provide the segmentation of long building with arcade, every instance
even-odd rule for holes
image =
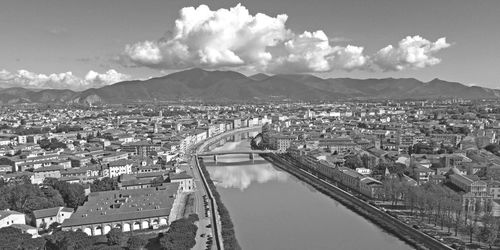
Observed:
[[[169,218],[172,214],[172,209],[175,203],[180,201],[177,199],[180,189],[178,183],[169,183],[159,187],[151,188],[97,192],[92,193],[88,196],[88,200],[84,205],[80,206],[70,218],[65,220],[62,225],[62,230],[69,231],[76,231],[80,230],[91,236],[101,235],[105,235],[113,228],[119,228],[124,232],[153,228],[164,225],[168,225]]]

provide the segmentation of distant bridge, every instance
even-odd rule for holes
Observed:
[[[278,151],[272,150],[223,150],[219,151],[212,151],[208,152],[198,153],[197,156],[206,156],[219,155],[238,154],[264,154],[275,153]]]
[[[212,156],[214,157],[214,161],[217,162],[217,156],[222,155],[242,154],[247,154],[249,155],[249,159],[253,160],[255,154],[268,154],[275,153],[278,151],[270,150],[225,150],[227,151],[222,150],[220,151],[213,151],[200,153],[196,154],[197,157],[208,156]]]

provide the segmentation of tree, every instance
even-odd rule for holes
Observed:
[[[352,169],[358,168],[363,166],[363,163],[359,157],[355,155],[351,155],[353,156],[347,156],[345,160],[345,166],[348,167]]]
[[[152,181],[151,186],[154,187],[161,186],[164,182],[165,181],[163,176],[161,176],[154,178]]]
[[[128,241],[127,242],[128,248],[131,250],[142,250],[147,243],[146,239],[143,238],[143,237],[136,235],[131,237],[130,237]]]
[[[486,146],[485,149],[486,150],[498,156],[500,155],[500,145],[498,144],[490,144]]]
[[[38,143],[40,146],[42,148],[46,150],[54,150],[60,148],[67,148],[67,145],[64,143],[59,141],[55,138],[51,138],[53,139],[43,139],[38,142]]]
[[[44,249],[45,245],[45,241],[43,240],[32,239],[32,235],[23,232],[19,229],[11,227],[0,228],[0,249]]]
[[[16,211],[22,212],[26,214],[31,214],[31,212],[35,210],[47,208],[64,205],[61,198],[60,194],[56,191],[52,189],[45,190],[45,189],[41,190],[38,186],[30,184],[23,183],[15,185],[7,186],[0,187],[0,209],[10,209]]]
[[[107,242],[109,246],[116,245],[120,245],[125,235],[120,228],[114,228],[110,230],[106,236],[107,238]]]
[[[59,227],[61,224],[57,222],[55,222],[49,225],[49,230],[54,231],[60,230],[59,229]]]
[[[168,232],[159,238],[160,245],[165,249],[170,250],[188,250],[195,246],[196,242],[195,240],[196,234],[198,228],[194,223],[199,220],[198,215],[192,214],[187,218],[183,218],[175,221],[171,224]]]
[[[83,186],[79,184],[73,183],[68,183],[63,181],[59,181],[53,178],[47,178],[44,183],[51,186],[60,193],[67,207],[76,208],[80,205],[82,205],[85,200],[85,192]]]
[[[116,190],[118,187],[118,183],[116,179],[108,177],[105,177],[105,178],[98,180],[100,179],[96,179],[91,185],[91,191],[94,192],[107,191]]]
[[[89,236],[85,233],[81,231],[75,231],[77,232],[69,231],[59,231],[47,237],[47,250],[72,249],[76,250],[79,249],[86,249],[91,246],[95,243],[95,239]]]

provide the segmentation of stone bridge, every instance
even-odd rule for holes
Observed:
[[[220,155],[224,155],[243,154],[248,154],[250,160],[254,160],[255,153],[256,154],[269,154],[276,153],[276,151],[272,150],[232,150],[226,151],[220,150],[222,151],[214,151],[199,153],[196,154],[196,157],[210,156],[214,156],[214,161],[217,162],[217,156]]]

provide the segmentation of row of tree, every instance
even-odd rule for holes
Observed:
[[[462,193],[458,193],[444,185],[438,184],[428,183],[418,186],[412,186],[403,181],[398,178],[386,178],[383,182],[383,187],[382,192],[385,199],[392,202],[393,205],[403,205],[410,211],[410,215],[428,224],[434,224],[434,226],[440,226],[442,230],[446,227],[449,234],[453,230],[456,237],[459,232],[468,236],[471,243],[474,235],[478,241],[493,245],[495,242],[499,232],[499,220],[493,217],[492,204],[491,200],[478,199],[464,202]]]

